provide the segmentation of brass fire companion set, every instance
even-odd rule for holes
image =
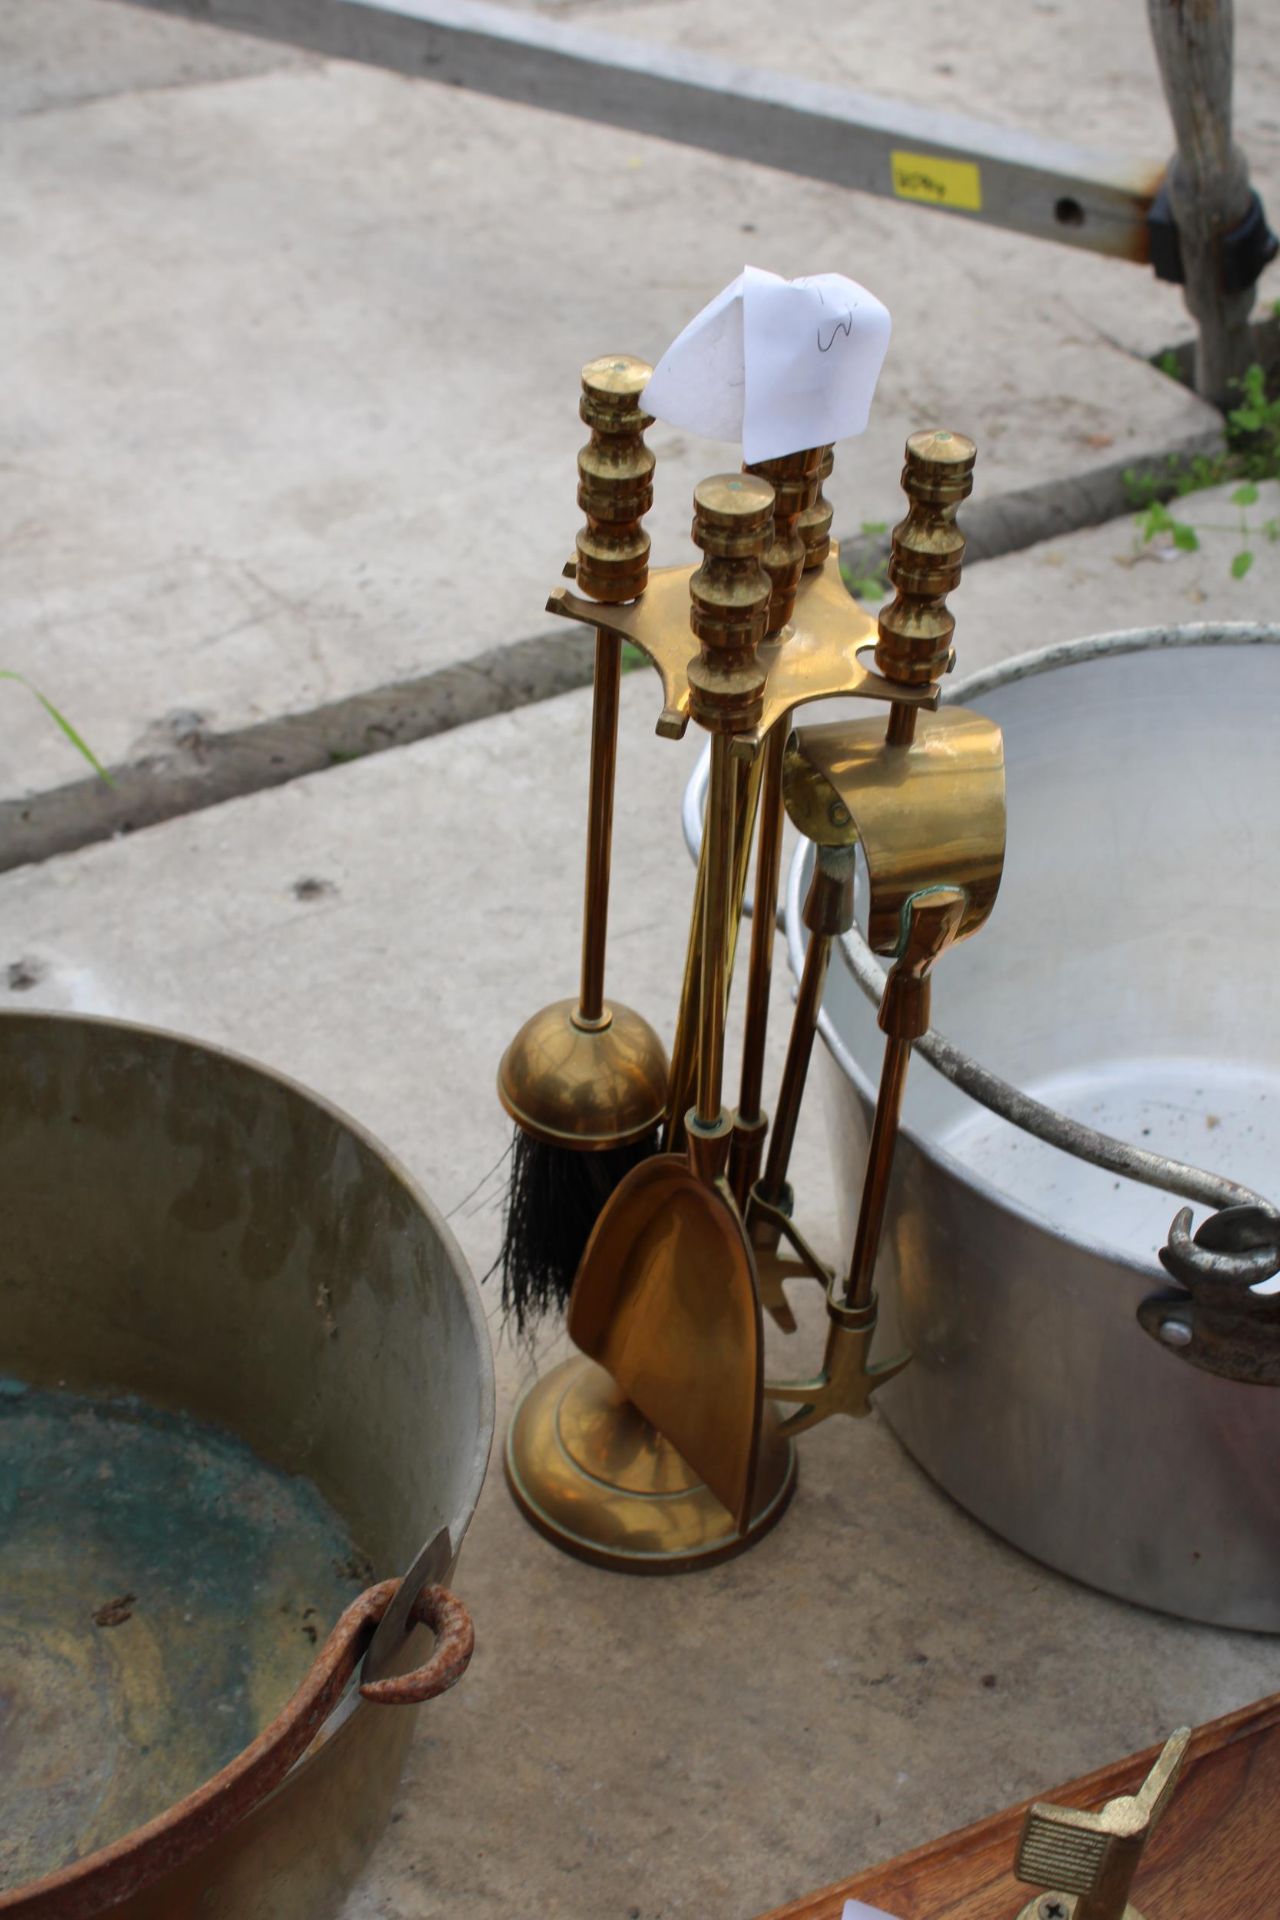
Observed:
[[[910,509],[893,533],[892,602],[875,621],[846,592],[822,487],[834,464],[831,445],[801,449],[705,480],[695,490],[692,536],[703,562],[651,570],[643,517],[651,505],[654,456],[645,444],[647,364],[620,356],[584,368],[581,412],[591,437],[578,459],[585,527],[549,610],[596,628],[596,652],[581,991],[533,1016],[515,1037],[499,1068],[499,1095],[518,1128],[504,1262],[504,1300],[517,1322],[567,1298],[567,1327],[581,1353],[538,1380],[519,1404],[507,1441],[507,1477],[526,1517],[565,1550],[610,1567],[665,1572],[708,1564],[741,1550],[779,1520],[796,1481],[794,1435],[833,1414],[866,1415],[876,1386],[908,1364],[907,1354],[876,1355],[876,1259],[912,1042],[928,1029],[931,971],[950,946],[978,931],[993,908],[1004,857],[1004,767],[1000,729],[977,712],[936,706],[955,626],[945,601],[959,581],[964,542],[954,515],[972,489],[975,446],[958,433],[923,431],[908,439],[902,481]],[[631,641],[657,669],[663,686],[658,735],[679,739],[691,716],[711,737],[704,838],[672,1059],[641,1015],[605,1000],[603,980],[622,643]],[[828,1271],[793,1218],[787,1172],[833,939],[853,923],[855,861],[861,851],[870,945],[892,960],[879,1016],[886,1043],[869,1161],[848,1271]],[[761,1099],[784,816],[815,847],[805,918],[811,936],[771,1127]],[[828,1328],[822,1370],[811,1380],[765,1381],[761,1314],[793,1330],[784,1282],[813,1279],[827,1291]],[[725,1017],[754,841],[754,906],[737,1111],[723,1106]],[[797,708],[836,695],[874,702],[864,720],[794,727]]]

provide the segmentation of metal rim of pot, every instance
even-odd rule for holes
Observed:
[[[345,1609],[297,1688],[267,1728],[215,1775],[147,1823],[68,1866],[0,1894],[0,1912],[73,1920],[101,1911],[104,1895],[111,1906],[143,1889],[208,1846],[307,1769],[309,1757],[363,1705],[420,1705],[452,1687],[467,1669],[475,1638],[466,1605],[444,1587],[427,1585],[414,1599],[410,1617],[434,1631],[437,1645],[426,1664],[396,1678],[363,1681],[363,1655],[381,1617],[393,1605],[399,1582],[390,1579],[367,1589]],[[198,1049],[268,1081],[325,1114],[374,1155],[427,1221],[454,1269],[471,1280],[471,1270],[444,1215],[385,1144],[344,1109],[286,1073],[217,1043],[143,1022],[60,1010],[21,1010],[0,1020],[38,1018],[117,1031]],[[487,1471],[496,1414],[495,1374],[486,1318],[473,1278],[462,1296],[481,1360],[479,1436],[460,1516],[450,1517],[450,1532],[456,1549],[475,1509]]]
[[[144,1825],[40,1878],[0,1895],[0,1914],[26,1920],[90,1920],[150,1886],[215,1843],[266,1800],[294,1772],[301,1768],[317,1740],[342,1716],[345,1703],[357,1697],[390,1706],[420,1705],[449,1690],[466,1672],[474,1647],[474,1630],[466,1605],[444,1587],[426,1587],[415,1598],[410,1618],[432,1628],[437,1642],[427,1664],[397,1677],[361,1684],[357,1678],[370,1634],[396,1598],[398,1582],[390,1580],[369,1588],[346,1608],[294,1694],[266,1728],[221,1770]]]
[[[1236,1208],[1259,1210],[1276,1222],[1273,1273],[1280,1264],[1280,1209],[1253,1190],[1228,1178],[1097,1132],[1029,1096],[981,1064],[934,1027],[914,1044],[919,1055],[972,1100],[1025,1132],[1102,1169],[1219,1211]],[[942,692],[945,704],[966,704],[997,688],[1075,664],[1142,651],[1215,646],[1280,646],[1280,625],[1260,622],[1230,622],[1130,629],[1049,645],[973,673]],[[777,925],[785,932],[791,971],[798,978],[805,957],[801,905],[808,845],[802,842],[792,860]],[[839,942],[843,961],[867,999],[878,1005],[887,973],[855,925]],[[1030,1208],[960,1162],[936,1143],[929,1143],[929,1155],[1000,1210],[1030,1221],[1039,1219]],[[709,759],[705,749],[687,786],[682,807],[682,827],[687,848],[695,862],[699,855]],[[837,1065],[868,1100],[874,1100],[874,1088],[823,1009],[818,1027]],[[1152,1269],[1138,1258],[1078,1234],[1078,1243],[1150,1281]],[[1205,1265],[1210,1258],[1192,1244],[1191,1261]],[[902,1129],[918,1148],[924,1145],[906,1121]],[[750,916],[754,904],[748,895],[743,912]],[[1238,1262],[1244,1255],[1239,1252],[1220,1257]],[[1189,1218],[1182,1239],[1189,1243]]]

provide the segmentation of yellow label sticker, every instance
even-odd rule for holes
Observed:
[[[973,162],[950,160],[928,155],[895,150],[891,154],[893,189],[897,196],[930,204],[978,212],[982,205],[979,167]]]

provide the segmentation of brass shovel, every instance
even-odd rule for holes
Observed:
[[[588,1243],[569,1308],[568,1329],[577,1346],[606,1368],[625,1394],[686,1459],[744,1529],[751,1514],[762,1402],[762,1326],[752,1256],[739,1213],[722,1173],[733,1124],[721,1107],[724,944],[731,862],[733,768],[728,737],[715,737],[706,829],[711,843],[704,906],[697,1097],[686,1123],[687,1154],[662,1154],[637,1167],[617,1189]]]
[[[646,1419],[674,1446],[745,1531],[752,1514],[763,1400],[762,1320],[751,1249],[724,1173],[733,1125],[722,1107],[726,948],[734,876],[734,734],[749,728],[764,682],[754,660],[771,586],[759,563],[772,521],[773,488],[754,476],[733,474],[702,482],[695,494],[694,538],[708,557],[691,582],[693,630],[703,647],[690,666],[694,715],[713,731],[707,807],[695,1106],[686,1119],[687,1154],[663,1154],[636,1168],[617,1188],[588,1242],[569,1307],[568,1329],[577,1346],[605,1368]]]

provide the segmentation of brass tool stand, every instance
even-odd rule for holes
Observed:
[[[582,1351],[534,1384],[518,1405],[507,1439],[506,1474],[521,1510],[555,1544],[599,1565],[658,1573],[696,1568],[741,1552],[780,1518],[796,1481],[792,1434],[833,1411],[867,1412],[872,1391],[906,1360],[873,1364],[874,1268],[910,1043],[927,1023],[927,973],[942,950],[986,921],[1003,857],[1003,767],[998,730],[979,716],[935,709],[954,622],[945,605],[964,552],[954,510],[970,490],[975,449],[959,435],[913,435],[903,476],[911,510],[895,533],[893,605],[875,623],[845,592],[822,489],[832,453],[820,447],[702,483],[695,493],[694,535],[703,565],[653,569],[643,594],[624,605],[603,605],[560,587],[548,609],[635,644],[657,668],[664,692],[658,734],[679,738],[691,715],[712,734],[712,776],[661,1153],[627,1175],[604,1208],[584,1255],[569,1307],[568,1329]],[[855,853],[867,861],[872,947],[897,959],[884,1011],[888,1039],[880,1121],[850,1275],[840,1288],[791,1221],[786,1175],[832,939],[851,923]],[[784,809],[817,846],[810,947],[772,1137],[762,1103],[764,1050]],[[828,1289],[829,1350],[818,1379],[764,1385],[762,1307],[793,1328],[781,1282],[794,1275],[817,1278]],[[720,1108],[725,1011],[757,813],[757,874],[739,1108],[733,1119]],[[889,719],[789,732],[794,708],[834,694],[889,702]]]

